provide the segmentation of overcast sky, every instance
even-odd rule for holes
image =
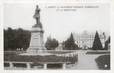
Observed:
[[[55,38],[60,41],[62,41],[66,39],[70,34],[72,32],[76,33],[80,33],[86,30],[89,32],[95,32],[97,30],[101,32],[102,31],[109,33],[110,29],[110,12],[109,7],[111,7],[107,4],[39,4],[40,10],[41,8],[41,14],[40,12],[41,18],[41,23],[42,21],[44,32],[45,30],[44,37],[44,41],[50,35],[54,38]],[[25,4],[15,3],[11,4],[6,3],[8,4],[4,4],[4,28],[10,27],[15,28],[21,28],[29,30],[31,30],[31,27],[35,24],[35,20],[33,19],[34,11],[35,13],[36,4]],[[57,11],[57,8],[46,8],[49,6],[97,6],[97,8],[75,8],[76,11]]]

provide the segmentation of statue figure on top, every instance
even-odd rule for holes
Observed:
[[[42,25],[40,21],[40,10],[38,4],[36,7],[35,13],[33,17],[34,18],[36,19],[36,24],[32,27],[38,27],[42,28]]]

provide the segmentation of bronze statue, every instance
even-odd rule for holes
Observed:
[[[35,13],[33,17],[36,19],[36,24],[32,27],[41,27],[42,29],[42,25],[40,21],[40,10],[38,4],[36,7]]]

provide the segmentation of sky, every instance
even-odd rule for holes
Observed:
[[[76,5],[75,3],[69,4],[68,3],[66,4],[51,3],[45,4],[41,3],[39,4],[38,4],[40,9],[41,9],[40,15],[41,19],[40,20],[43,26],[44,34],[44,41],[46,40],[48,36],[52,36],[50,37],[55,38],[60,41],[66,40],[69,36],[71,32],[76,33],[81,33],[86,30],[86,31],[91,32],[95,32],[97,29],[100,32],[104,32],[109,33],[110,31],[110,8],[109,4],[92,4],[88,3],[84,4],[77,3]],[[9,27],[16,29],[17,28],[21,28],[29,30],[31,30],[32,26],[35,24],[35,18],[34,20],[33,16],[35,12],[36,4],[30,3],[32,4],[20,3],[5,3],[4,6],[4,27],[5,29]],[[63,11],[63,9],[70,9],[68,8],[63,8],[66,6],[72,6],[72,7],[76,6],[81,6],[84,8],[72,8],[75,10]],[[85,6],[93,6],[93,8],[85,8]],[[63,7],[61,8],[57,8],[55,7]]]

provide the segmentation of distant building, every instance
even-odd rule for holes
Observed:
[[[59,43],[59,45],[55,50],[59,51],[63,50],[63,46],[62,43]]]
[[[85,31],[84,33],[80,34],[74,34],[75,43],[79,46],[77,47],[79,47],[83,49],[87,49],[92,47],[95,35],[95,33],[88,33]],[[99,36],[103,47],[104,47],[106,39],[105,33],[99,33]]]

